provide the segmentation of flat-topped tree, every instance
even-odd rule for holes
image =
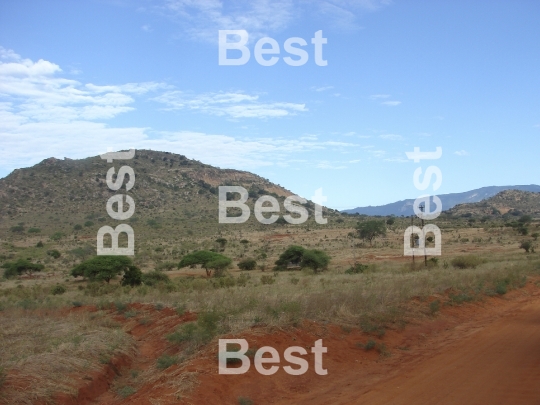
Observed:
[[[218,253],[204,250],[200,251],[194,252],[183,257],[178,266],[179,269],[185,267],[195,265],[201,265],[205,270],[208,277],[212,276],[212,270],[214,270],[216,275],[220,273],[232,263],[232,260],[226,256]]]
[[[20,259],[14,262],[8,262],[4,263],[1,267],[5,269],[4,274],[4,278],[10,278],[25,273],[32,276],[32,273],[42,271],[45,267],[41,264],[35,264],[24,259]]]
[[[82,276],[94,281],[106,281],[108,284],[110,280],[123,272],[130,272],[134,266],[132,260],[126,256],[100,255],[85,261],[76,266],[72,269],[71,274],[74,277]]]

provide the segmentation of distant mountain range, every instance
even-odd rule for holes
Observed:
[[[532,192],[540,192],[540,185],[533,185],[493,186],[484,187],[461,193],[454,193],[438,195],[441,200],[443,206],[443,210],[448,210],[459,204],[480,202],[497,194],[502,191],[509,190],[516,190]],[[407,216],[414,215],[413,208],[414,199],[407,199],[384,205],[378,206],[357,207],[357,208],[341,211],[346,213],[353,214],[358,213],[372,216],[377,215],[386,216],[390,215],[401,216]]]

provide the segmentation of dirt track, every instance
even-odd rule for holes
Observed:
[[[430,404],[450,405],[467,404],[540,404],[540,299],[536,299],[511,312],[441,353],[409,368],[406,367],[395,377],[375,385],[369,392],[357,398],[350,398],[350,403],[371,405]]]
[[[157,381],[149,381],[126,399],[119,398],[112,386],[107,391],[81,397],[77,400],[65,398],[62,404],[137,405],[170,405],[180,403],[194,405],[237,405],[240,397],[250,398],[254,405],[326,405],[330,404],[387,405],[540,405],[540,279],[519,290],[512,291],[503,297],[491,297],[479,302],[444,307],[438,315],[409,323],[404,329],[387,330],[383,337],[368,335],[357,329],[347,331],[336,325],[323,325],[306,321],[301,327],[284,330],[255,329],[243,335],[253,349],[268,345],[283,353],[286,348],[293,345],[308,348],[319,338],[329,350],[323,361],[329,375],[322,376],[315,373],[312,356],[305,356],[310,366],[308,372],[299,376],[288,375],[281,369],[273,376],[264,376],[251,369],[244,375],[218,375],[217,370],[217,347],[210,347],[183,367],[173,366],[160,375],[153,368],[157,357],[170,346],[164,337],[180,323],[194,319],[190,313],[180,318],[171,308],[157,311],[150,306],[133,304],[144,317],[152,317],[154,322],[144,325],[117,315],[117,321],[132,324],[130,331],[138,341],[139,351],[129,368],[156,375]],[[169,385],[183,376],[193,377],[194,390],[178,395],[176,386]],[[375,339],[378,345],[384,344],[391,356],[383,356],[375,349],[367,351],[359,343],[365,344],[368,339]],[[411,302],[410,310],[427,308],[429,301],[417,299]],[[130,378],[127,367],[123,374],[127,384]]]
[[[380,357],[374,350],[367,352],[357,347],[356,342],[367,340],[365,335],[329,328],[325,331],[315,328],[305,327],[293,333],[278,332],[249,339],[250,347],[270,344],[281,352],[292,343],[306,346],[317,337],[322,337],[329,350],[325,365],[329,372],[327,376],[314,375],[310,360],[310,371],[302,376],[288,376],[281,370],[270,378],[251,371],[242,376],[219,376],[215,371],[215,361],[193,367],[201,371],[200,384],[187,401],[192,404],[235,404],[239,395],[254,399],[254,404],[305,405],[347,404],[378,405],[446,405],[540,404],[540,295],[537,287],[530,283],[524,290],[514,292],[503,298],[489,298],[485,302],[448,308],[434,320],[407,326],[403,331],[389,331],[382,339],[392,354],[389,358]]]

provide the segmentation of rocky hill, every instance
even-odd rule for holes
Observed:
[[[137,149],[135,158],[127,161],[116,160],[111,164],[97,156],[79,160],[49,158],[30,168],[17,169],[0,181],[0,240],[19,234],[50,237],[59,233],[71,238],[94,238],[98,228],[104,225],[116,226],[119,222],[109,217],[106,211],[106,201],[116,193],[125,193],[125,187],[116,192],[109,189],[106,183],[107,170],[114,166],[117,172],[122,165],[128,165],[134,169],[136,180],[134,187],[127,193],[135,200],[136,213],[128,220],[137,235],[146,238],[155,238],[166,234],[178,236],[197,236],[214,234],[228,224],[218,224],[218,185],[239,185],[249,190],[250,198],[248,203],[252,208],[255,199],[264,194],[274,195],[282,203],[284,198],[292,193],[280,186],[252,173],[237,170],[221,169],[172,153]],[[252,215],[246,226],[258,226]],[[307,208],[314,206],[308,202]]]
[[[447,211],[449,214],[457,216],[473,215],[478,216],[513,216],[530,215],[534,217],[540,217],[540,193],[536,192],[531,192],[516,190],[505,190],[488,199],[475,203],[460,204]]]

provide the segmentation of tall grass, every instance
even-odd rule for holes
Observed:
[[[50,399],[50,394],[61,392],[69,394],[76,394],[75,381],[102,367],[114,357],[123,354],[133,354],[134,342],[118,325],[99,313],[62,316],[54,316],[42,310],[34,311],[15,309],[1,311],[0,318],[2,325],[0,332],[0,368],[6,372],[0,398],[10,404],[33,404],[37,398]]]

